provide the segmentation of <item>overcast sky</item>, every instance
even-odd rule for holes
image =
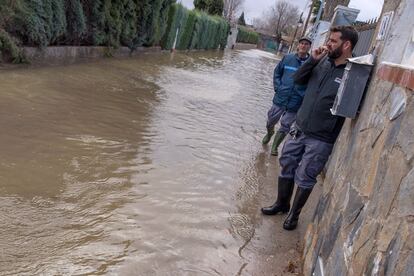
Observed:
[[[380,15],[383,3],[383,0],[351,0],[349,6],[349,7],[354,8],[361,10],[357,20],[363,21],[377,17]],[[251,23],[254,18],[260,17],[264,11],[274,4],[278,0],[245,0],[243,9],[245,13],[246,22]],[[299,11],[303,11],[308,3],[312,2],[309,0],[290,0],[289,2],[299,7]],[[193,8],[193,0],[181,0],[184,5],[189,8]],[[181,2],[179,0],[176,2]]]

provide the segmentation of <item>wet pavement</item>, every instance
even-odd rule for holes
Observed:
[[[262,217],[259,210],[262,205],[274,203],[278,161],[269,155],[269,149],[260,144],[264,131],[267,109],[271,106],[273,68],[278,61],[274,55],[257,50],[244,51],[184,53],[149,53],[132,59],[110,59],[66,66],[35,67],[0,70],[0,123],[2,130],[0,137],[0,275],[289,275],[288,269],[298,270],[300,240],[304,233],[309,214],[305,216],[297,232],[282,231],[283,216]]]

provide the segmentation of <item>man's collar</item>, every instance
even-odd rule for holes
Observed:
[[[310,55],[309,53],[306,53],[306,56],[302,58],[299,56],[297,52],[295,54],[296,58],[302,61],[307,59],[311,56]]]
[[[340,64],[337,66],[336,67],[335,60],[333,59],[328,57],[328,61],[332,64],[330,65],[336,68],[343,68],[341,67],[345,68],[346,64],[347,63]]]

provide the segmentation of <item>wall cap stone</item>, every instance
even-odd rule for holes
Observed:
[[[407,88],[414,91],[414,66],[405,65],[387,62],[382,62],[379,67],[377,75],[381,79],[398,85],[404,88]]]

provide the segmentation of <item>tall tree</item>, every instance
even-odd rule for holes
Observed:
[[[310,10],[306,18],[304,26],[302,29],[301,37],[305,36],[309,22],[311,21],[312,23],[316,21],[315,20],[321,6],[321,0],[312,0],[309,6]]]
[[[223,0],[208,0],[208,8],[207,10],[209,14],[214,15],[222,16],[223,14],[224,4]]]
[[[238,19],[238,24],[241,25],[245,26],[246,24],[244,14],[244,12],[242,12],[242,13]]]
[[[206,0],[194,0],[194,2],[193,3],[195,8],[199,10],[206,11],[207,11],[209,3],[208,2],[210,1]]]
[[[138,27],[138,38],[134,41],[135,46],[151,46],[156,44],[159,42],[165,31],[168,14],[170,7],[176,0],[135,0],[137,5]]]
[[[322,1],[320,0],[312,0],[311,7],[311,14],[308,16],[312,16],[310,18],[310,22],[315,23],[316,19],[320,9],[322,8]],[[322,9],[321,14],[323,14],[323,10]]]
[[[224,0],[224,10],[223,12],[224,16],[227,20],[227,21],[231,22],[236,19],[235,18],[236,14],[239,12],[242,7],[244,3],[244,0]]]
[[[263,14],[261,18],[256,18],[254,21],[254,25],[260,29],[261,29],[276,36],[276,40],[280,43],[283,34],[287,34],[291,33],[299,18],[299,9],[294,5],[290,3],[286,0],[278,0],[276,4]]]
[[[122,3],[121,16],[122,21],[121,32],[121,43],[124,45],[128,46],[129,48],[133,48],[134,44],[134,38],[136,37],[137,31],[137,16],[136,18],[137,9],[136,5],[133,0],[122,0],[121,3]]]
[[[321,7],[321,0],[312,0],[312,11],[311,11],[314,16],[316,16],[318,14],[319,10]]]
[[[83,37],[87,32],[86,19],[84,15],[83,8],[79,0],[70,0],[66,2],[66,11],[67,29],[67,33],[66,37],[67,41],[75,45],[79,45]]]

